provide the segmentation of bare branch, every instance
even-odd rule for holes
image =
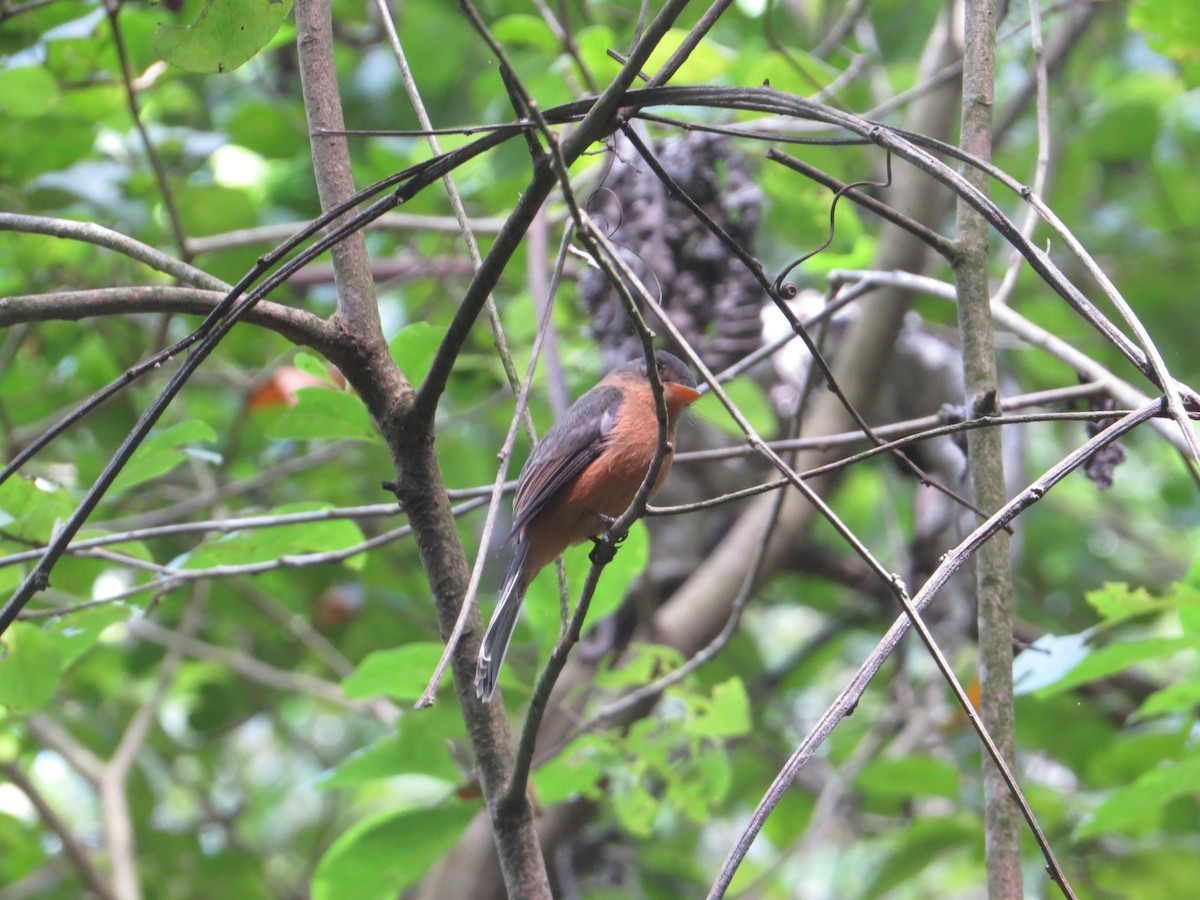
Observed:
[[[220,565],[202,569],[183,569],[162,567],[138,561],[141,566],[164,573],[160,579],[131,587],[108,596],[101,602],[110,603],[119,602],[148,591],[170,591],[184,584],[218,578],[227,578],[260,574],[281,569],[294,569],[339,563],[412,534],[413,527],[406,524],[341,550],[292,555],[255,563]],[[58,608],[25,611],[18,615],[22,619],[59,617],[96,604],[90,603],[83,607]],[[484,498],[478,498],[456,507],[456,514],[461,514],[484,505]]]
[[[226,296],[226,292],[172,286],[163,284],[60,292],[45,294],[22,295],[0,298],[0,328],[26,322],[65,320],[72,321],[98,316],[119,316],[137,313],[183,313],[207,315],[213,311]],[[264,300],[247,313],[244,321],[272,330],[295,343],[321,350],[329,347],[334,337],[332,329],[321,319],[308,312]]]
[[[187,244],[189,251],[193,256],[246,246],[261,244],[273,245],[285,240],[305,226],[306,222],[295,221],[236,230],[209,236],[189,238]],[[366,226],[364,230],[452,234],[459,234],[461,227],[457,220],[451,217],[392,212],[380,217]],[[495,234],[503,224],[503,220],[494,218],[472,218],[469,225],[476,233]]]
[[[104,0],[103,4],[109,23],[114,45],[120,66],[121,76],[127,106],[154,176],[158,191],[177,247],[186,260],[187,256],[187,237],[171,185],[167,176],[166,169],[144,124],[134,85],[134,77],[119,18],[122,5],[118,0]]]
[[[96,868],[87,850],[76,837],[69,824],[61,818],[16,762],[0,763],[0,769],[9,781],[27,797],[43,822],[61,841],[63,852],[88,890],[102,900],[114,900],[114,895],[102,875]]]
[[[276,690],[310,695],[340,708],[380,716],[380,709],[374,704],[347,699],[339,684],[301,673],[278,669],[244,653],[207,643],[143,619],[130,621],[127,625],[129,633],[133,638],[155,643],[194,658],[216,662],[243,677]],[[387,716],[382,719],[390,725]]]
[[[735,873],[765,821],[805,764],[840,720],[853,712],[867,686],[908,629],[911,621],[907,614],[896,620],[845,688],[793,753],[759,804],[747,825],[731,849],[709,894],[710,900],[718,900],[723,897]],[[1149,403],[1105,429],[1050,469],[969,535],[942,559],[938,567],[910,602],[917,614],[925,608],[953,573],[958,570],[975,551],[1006,523],[1044,497],[1047,491],[1084,463],[1096,452],[1164,409],[1165,405],[1161,399]]]
[[[36,714],[29,717],[27,723],[30,733],[39,741],[47,747],[60,755],[94,786],[98,788],[105,763],[89,749],[74,738],[58,721],[44,714]]]
[[[403,512],[393,503],[315,510],[277,515],[250,516],[179,523],[121,531],[73,542],[68,549],[73,552],[109,545],[176,535],[199,533],[230,533],[240,531],[346,519],[358,520],[399,515]],[[45,552],[45,546],[0,557],[0,567],[35,559]]]
[[[1012,616],[1013,592],[1009,536],[1000,530],[978,552],[975,575],[981,691],[980,712],[1000,756],[1011,768],[1015,761]],[[957,205],[956,241],[961,251],[952,264],[958,296],[957,310],[965,391],[970,417],[998,412],[999,381],[989,303],[987,221],[963,199]],[[996,0],[966,0],[963,14],[965,25],[962,113],[960,139],[963,149],[979,159],[991,159],[992,111],[994,105]],[[983,764],[986,861],[988,893],[995,900],[1019,900],[1023,895],[1019,798],[1005,793],[1005,781],[996,758]],[[967,461],[974,501],[990,514],[1002,506],[1007,496],[1000,431],[990,429],[969,432]],[[989,186],[988,176],[978,169],[965,168],[963,175],[986,198]]]
[[[155,270],[202,289],[225,292],[229,290],[229,285],[201,270],[116,231],[97,224],[4,212],[0,212],[0,231],[39,234],[89,243],[115,251],[145,264]]]
[[[315,179],[323,210],[328,210],[356,194],[346,139],[336,133],[345,127],[333,54],[329,3],[324,0],[307,0],[296,5],[297,47],[304,104],[310,127],[323,132],[310,138]],[[369,259],[361,230],[355,230],[331,248],[338,296],[336,316],[356,340],[377,350],[376,345],[384,343]],[[347,210],[333,225],[350,223],[354,219],[353,210]]]

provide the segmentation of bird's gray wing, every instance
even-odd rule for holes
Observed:
[[[556,493],[571,483],[600,455],[606,438],[614,423],[622,401],[622,393],[618,388],[608,385],[599,385],[586,393],[570,407],[534,448],[520,476],[513,507],[514,514],[513,535],[518,534],[546,505]]]

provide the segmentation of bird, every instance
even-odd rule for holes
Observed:
[[[494,612],[480,646],[475,683],[477,698],[486,703],[494,697],[498,678],[527,588],[539,571],[569,547],[600,536],[628,509],[647,475],[658,445],[658,423],[654,396],[645,357],[620,365],[572,404],[533,449],[519,477],[513,507],[513,524],[509,540],[516,545]],[[668,351],[658,350],[653,357],[668,414],[667,449],[650,497],[660,488],[672,465],[676,426],[683,410],[700,396],[694,376],[686,364]]]

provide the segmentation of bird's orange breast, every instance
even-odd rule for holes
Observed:
[[[619,416],[607,436],[602,452],[573,482],[558,493],[525,529],[531,539],[530,550],[533,558],[526,561],[529,570],[535,572],[553,560],[568,547],[602,534],[609,526],[602,516],[617,518],[628,509],[647,474],[656,450],[658,433],[653,397],[647,384],[644,389],[626,389]],[[671,467],[674,454],[668,453],[664,458],[650,496],[660,488]],[[671,408],[668,441],[674,442],[675,423],[679,410]]]

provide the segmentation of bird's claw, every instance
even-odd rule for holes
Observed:
[[[619,542],[615,542],[606,535],[592,538],[593,548],[589,554],[589,561],[593,564],[599,566],[606,565],[614,559]]]
[[[597,538],[593,538],[593,541],[601,540],[616,547],[621,545],[625,541],[628,536],[628,531],[618,536],[614,536],[613,531],[614,526],[618,523],[620,518],[602,513],[596,513],[597,516],[606,527],[606,532]]]

